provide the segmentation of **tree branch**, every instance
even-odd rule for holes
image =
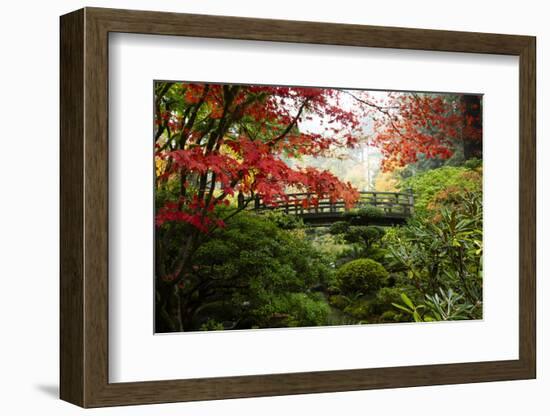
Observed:
[[[298,111],[297,113],[291,122],[283,131],[280,135],[273,139],[268,142],[267,144],[271,146],[275,144],[279,141],[283,139],[292,129],[296,124],[302,113],[307,104],[309,103],[311,99],[307,97],[300,106]]]

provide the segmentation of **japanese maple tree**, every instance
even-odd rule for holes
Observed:
[[[321,198],[342,201],[351,208],[359,197],[357,190],[328,171],[289,162],[307,156],[330,156],[335,149],[355,147],[365,136],[365,123],[370,119],[372,130],[370,141],[383,153],[382,167],[387,170],[416,162],[419,157],[448,159],[460,148],[465,159],[481,155],[481,97],[476,95],[401,93],[384,93],[318,88],[173,82],[155,82],[154,118],[156,212],[155,269],[156,275],[157,315],[169,330],[183,330],[184,298],[177,294],[190,293],[186,286],[194,272],[193,256],[215,230],[223,227],[239,212],[260,201],[265,205],[300,204],[305,207],[315,206]],[[288,193],[303,192],[301,199],[289,200]]]
[[[348,92],[354,99],[363,104],[373,121],[372,144],[380,149],[383,155],[382,168],[387,171],[397,167],[401,167],[417,162],[420,154],[429,159],[435,158],[448,159],[458,150],[462,152],[464,160],[475,157],[480,158],[482,149],[481,96],[472,94],[439,94],[404,92],[374,93],[366,91]]]
[[[352,206],[358,198],[358,192],[348,183],[344,183],[328,171],[308,167],[304,168],[290,167],[287,160],[305,155],[319,156],[336,147],[353,147],[359,139],[356,135],[361,122],[360,113],[351,108],[344,110],[340,104],[341,92],[335,89],[158,82],[155,86],[155,150],[157,202],[156,213],[156,262],[157,296],[161,298],[159,313],[170,319],[169,299],[175,287],[184,287],[196,250],[214,229],[225,226],[226,222],[253,201],[261,199],[264,204],[275,205],[282,202],[314,206],[319,199],[343,200],[347,206]],[[287,192],[289,188],[308,194],[301,200],[288,201]],[[302,129],[299,125],[315,119],[315,129]],[[183,235],[176,248],[170,244],[176,233]]]

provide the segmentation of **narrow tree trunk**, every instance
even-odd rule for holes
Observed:
[[[482,159],[482,139],[481,134],[482,124],[481,95],[463,95],[462,100],[465,108],[464,117],[465,134],[463,137],[463,144],[464,160],[475,158]]]
[[[180,308],[179,298],[176,293],[175,287],[170,284],[162,283],[158,283],[155,292],[156,297],[155,304],[155,332],[159,333],[168,332],[177,332],[182,330],[182,325],[179,312]]]

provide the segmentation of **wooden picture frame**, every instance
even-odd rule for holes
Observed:
[[[61,36],[61,122],[60,303],[60,394],[62,399],[83,407],[93,407],[311,393],[524,379],[536,378],[535,227],[536,223],[535,134],[536,91],[535,86],[535,37],[523,36],[427,30],[245,18],[92,8],[86,8],[61,16]],[[113,32],[338,45],[508,55],[519,56],[520,75],[519,110],[520,127],[519,236],[519,360],[514,360],[297,373],[122,383],[109,383],[108,372],[108,35]]]

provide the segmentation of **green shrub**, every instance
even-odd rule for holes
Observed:
[[[399,303],[402,301],[401,296],[402,293],[406,293],[410,298],[416,301],[421,301],[422,298],[413,287],[408,287],[401,286],[397,287],[383,287],[377,292],[375,297],[372,302],[373,310],[376,314],[383,315],[387,311],[395,312],[394,303]]]
[[[372,308],[371,302],[367,300],[363,299],[356,301],[345,308],[344,311],[346,313],[361,321],[364,321],[371,317],[373,313]]]
[[[424,295],[434,296],[442,289],[446,294],[451,289],[453,293],[463,296],[458,304],[466,302],[471,305],[481,305],[472,309],[466,308],[470,318],[477,319],[481,314],[481,307],[483,287],[483,260],[482,202],[481,193],[464,193],[458,203],[459,208],[452,210],[446,207],[439,210],[438,214],[432,222],[413,220],[401,229],[401,236],[397,236],[390,247],[395,267],[391,267],[395,271],[401,271],[418,290],[422,298],[416,299],[406,292],[414,305],[425,303]]]
[[[201,325],[200,330],[203,331],[222,330],[224,329],[224,325],[220,322],[216,321],[212,319],[209,319],[208,321]]]
[[[328,298],[329,304],[334,307],[338,309],[343,310],[350,304],[350,300],[345,296],[341,295],[333,295]]]
[[[301,218],[295,215],[291,215],[280,212],[273,212],[269,211],[264,214],[265,218],[272,222],[276,224],[279,228],[287,230],[292,230],[298,228],[303,228],[304,224]]]
[[[359,224],[363,222],[364,218],[379,218],[384,215],[384,211],[377,207],[369,205],[364,205],[359,208],[351,210],[343,214],[343,218],[348,221],[352,224],[358,223]]]
[[[383,237],[385,232],[383,228],[378,226],[350,226],[346,231],[344,235],[345,240],[349,243],[357,243],[364,244],[366,249],[369,249],[374,243],[378,241]]]
[[[473,158],[468,160],[463,163],[463,166],[470,169],[477,169],[481,167],[482,167],[482,161],[481,159]]]
[[[398,287],[384,287],[379,290],[376,295],[376,301],[380,304],[389,305],[391,308],[391,304],[401,301],[401,293],[405,293],[411,298],[417,300],[421,300],[420,296],[416,294],[416,290],[412,287],[407,286],[407,287],[400,286]]]
[[[303,293],[293,293],[288,296],[282,304],[282,308],[281,312],[287,313],[289,316],[286,324],[291,327],[314,326],[326,325],[327,323],[330,312],[330,308],[328,304],[322,300],[311,297]]]
[[[189,311],[186,317],[188,330],[198,330],[209,318],[221,322],[235,322],[239,329],[246,329],[255,326],[260,328],[289,325],[325,325],[330,308],[324,299],[320,300],[311,291],[337,285],[333,277],[334,271],[326,255],[317,250],[305,236],[302,228],[286,230],[266,216],[247,212],[242,212],[227,221],[226,227],[217,229],[202,243],[193,256],[193,264],[183,287],[178,289],[182,298],[188,301],[192,307],[184,309]],[[199,286],[206,289],[200,291],[194,290]]]
[[[375,206],[369,205],[364,205],[357,209],[356,213],[362,216],[365,216],[373,218],[378,218],[383,216],[385,212],[381,209]]]
[[[412,189],[414,196],[415,213],[420,214],[425,214],[430,211],[434,210],[434,203],[437,199],[441,199],[446,194],[460,193],[466,191],[481,191],[482,180],[481,165],[475,169],[471,169],[466,167],[457,167],[445,166],[439,168],[420,173],[401,181],[399,188],[403,191],[407,189]]]
[[[348,222],[344,221],[337,221],[332,224],[329,229],[330,234],[334,235],[343,234],[347,232],[350,226]]]
[[[377,292],[376,296],[376,300],[377,304],[382,305],[388,305],[388,310],[392,306],[391,304],[401,301],[400,295],[405,291],[400,287],[396,288],[384,287]]]
[[[409,320],[405,318],[404,318],[402,314],[394,311],[392,310],[386,310],[380,317],[380,322],[388,323],[397,322],[401,322]]]
[[[387,261],[386,258],[392,253],[388,250],[383,248],[372,248],[366,253],[367,257],[384,265]]]
[[[326,290],[326,293],[329,295],[336,295],[340,293],[340,289],[336,284],[332,284],[334,285],[330,285]]]
[[[341,291],[344,293],[356,294],[361,293],[365,294],[374,292],[383,285],[388,276],[386,269],[379,263],[371,259],[358,259],[345,264],[338,269],[336,273],[336,277]]]
[[[312,326],[318,326],[327,325],[330,312],[330,307],[324,299],[322,295],[314,293],[292,293],[272,298],[270,302],[259,307],[255,312],[255,318],[259,328],[289,327]]]

